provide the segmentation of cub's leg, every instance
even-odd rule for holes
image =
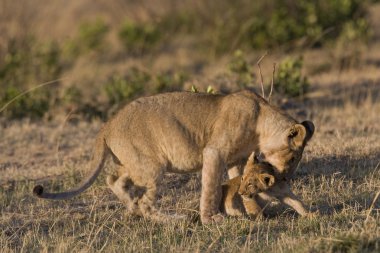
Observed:
[[[243,204],[245,208],[245,210],[248,216],[249,216],[252,218],[256,218],[262,215],[262,210],[256,199],[256,197],[252,198],[243,198]]]
[[[242,175],[242,167],[241,165],[237,165],[235,166],[234,166],[228,169],[227,174],[228,172],[228,178],[231,179],[236,177]]]
[[[238,185],[237,188],[233,183],[232,185],[233,180],[230,180],[227,184],[223,184],[222,187],[222,198],[220,210],[224,213],[230,216],[243,216],[245,212],[244,209],[242,198],[237,192]]]

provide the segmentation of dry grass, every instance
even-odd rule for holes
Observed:
[[[80,172],[84,172],[91,155],[91,144],[101,122],[87,123],[83,122],[68,124],[62,128],[62,122],[42,123],[20,122],[2,123],[0,145],[2,152],[0,159],[1,180],[0,201],[0,247],[4,252],[41,251],[51,252],[94,251],[115,252],[120,250],[129,252],[144,251],[211,251],[234,252],[240,251],[277,252],[370,252],[380,251],[380,203],[379,198],[371,205],[380,187],[380,120],[378,116],[380,99],[369,95],[379,91],[377,84],[377,90],[354,100],[346,93],[340,101],[334,96],[323,96],[323,103],[319,101],[320,97],[312,98],[302,108],[302,103],[289,113],[304,113],[316,123],[316,133],[308,147],[294,183],[295,190],[311,207],[320,211],[321,215],[313,219],[301,219],[292,211],[283,209],[272,213],[269,218],[259,221],[229,218],[222,225],[202,226],[199,221],[198,206],[200,183],[198,174],[180,176],[173,174],[168,175],[163,183],[166,187],[161,192],[160,205],[164,210],[182,213],[188,216],[188,221],[161,224],[125,215],[125,207],[106,189],[104,181],[105,173],[91,189],[73,200],[58,202],[40,200],[31,196],[31,190],[36,180],[45,181],[50,189],[61,190],[74,185],[82,176]],[[323,87],[320,92],[332,91]],[[106,170],[113,170],[109,164]]]

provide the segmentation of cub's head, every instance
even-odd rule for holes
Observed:
[[[256,157],[254,153],[252,153],[248,160],[246,165],[245,165],[243,174],[241,178],[241,181],[238,193],[245,197],[251,198],[258,193],[268,190],[275,182],[274,171],[273,167],[269,163],[263,162],[259,162]]]
[[[314,124],[310,121],[305,121],[300,124],[294,124],[293,126],[278,133],[270,140],[263,141],[263,145],[260,145],[260,150],[263,156],[263,159],[271,164],[276,168],[276,172],[286,177],[291,177],[299,163],[300,159],[301,161],[303,151],[307,143],[313,135],[314,131]]]

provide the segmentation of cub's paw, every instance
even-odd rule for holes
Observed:
[[[304,217],[309,219],[313,219],[319,217],[320,215],[319,211],[316,211],[312,212],[308,212]]]
[[[259,220],[263,220],[264,218],[264,216],[262,212],[258,212],[260,213],[250,214],[248,214],[248,217],[252,220],[258,221]]]

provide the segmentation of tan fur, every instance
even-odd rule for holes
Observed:
[[[229,180],[222,185],[222,192],[223,194],[221,206],[221,210],[226,214],[232,216],[240,216],[247,215],[254,218],[261,214],[261,208],[256,200],[257,194],[261,192],[266,191],[275,184],[274,169],[269,163],[259,163],[255,158],[253,152],[245,166],[243,175]]]
[[[230,168],[241,163],[253,151],[260,151],[268,162],[275,166],[278,174],[291,175],[297,165],[307,141],[313,133],[312,122],[306,122],[299,124],[288,115],[267,103],[262,97],[251,91],[243,91],[228,95],[218,95],[184,92],[167,93],[138,99],[127,105],[105,124],[97,137],[93,165],[96,170],[76,188],[62,193],[45,193],[42,186],[35,186],[34,193],[41,198],[62,199],[72,197],[87,189],[97,176],[107,156],[111,155],[119,166],[119,178],[111,177],[108,181],[115,194],[128,205],[135,206],[143,215],[148,216],[157,214],[155,207],[157,188],[165,172],[189,173],[202,169],[202,187],[200,209],[202,223],[207,223],[219,218],[219,207],[221,199],[221,185],[222,175],[226,167]],[[128,189],[145,189],[141,195],[130,194]],[[127,177],[134,186],[125,187]]]

